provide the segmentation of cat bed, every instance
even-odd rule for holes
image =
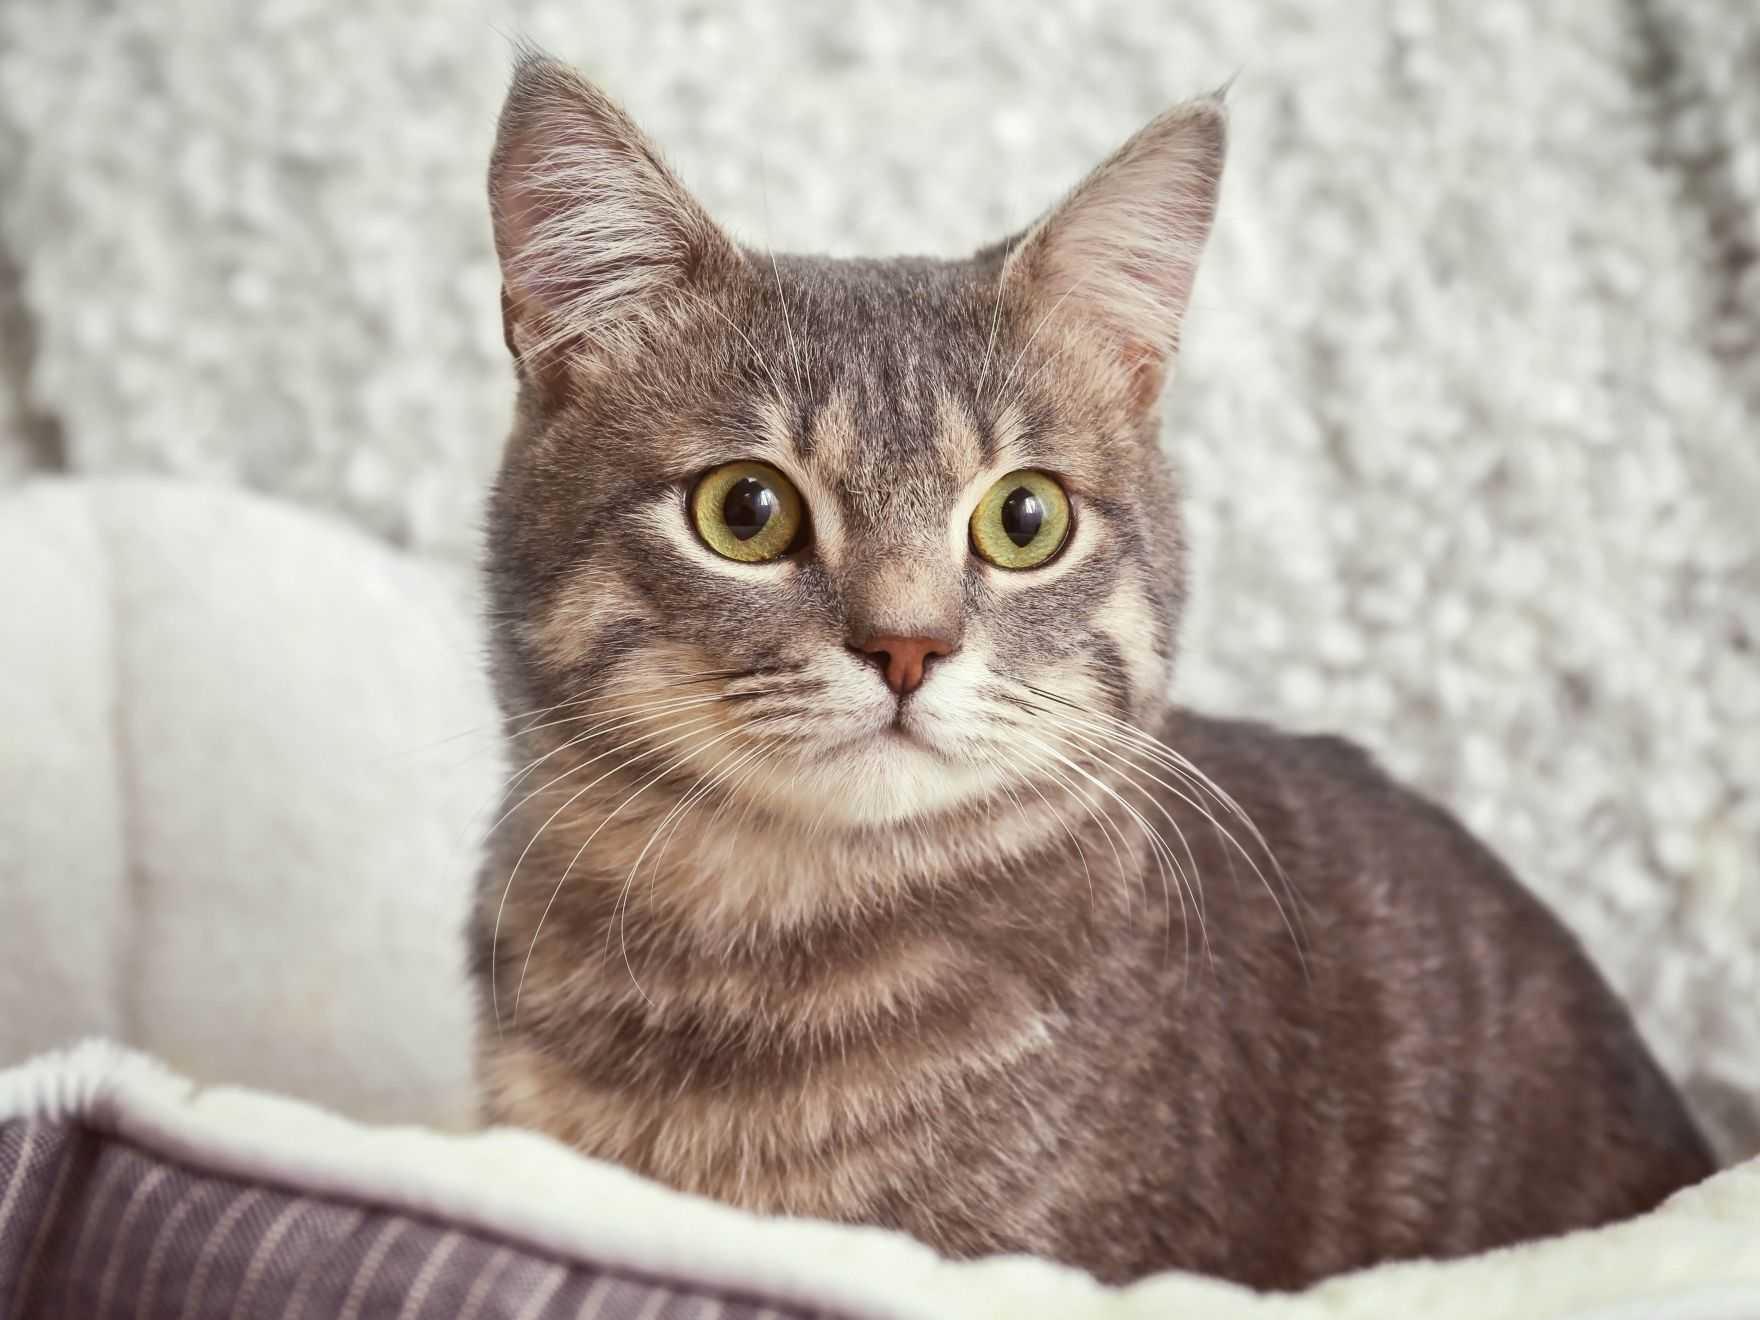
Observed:
[[[0,497],[0,1067],[88,1035],[123,1040],[198,1077],[300,1096],[363,1119],[458,1124],[472,1113],[473,1003],[465,973],[463,929],[478,856],[473,843],[504,783],[473,604],[438,572],[335,521],[227,488],[152,478],[38,481]]]
[[[240,1089],[198,1087],[140,1055],[97,1041],[0,1073],[0,1314],[89,1319],[251,1316],[544,1318],[837,1317],[841,1320],[1012,1320],[1023,1316],[1102,1320],[1181,1316],[1220,1320],[1568,1317],[1573,1320],[1749,1320],[1760,1313],[1760,1162],[1724,1172],[1640,1220],[1456,1262],[1396,1264],[1333,1280],[1301,1295],[1260,1295],[1216,1281],[1171,1272],[1116,1291],[1064,1267],[1022,1257],[956,1264],[895,1233],[747,1214],[662,1187],[528,1133],[501,1129],[473,1135],[362,1126],[305,1104]]]

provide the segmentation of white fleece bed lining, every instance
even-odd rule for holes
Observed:
[[[195,1169],[403,1211],[490,1233],[562,1259],[798,1305],[899,1320],[1046,1315],[1115,1320],[1154,1316],[1282,1318],[1425,1315],[1428,1320],[1537,1316],[1571,1320],[1748,1320],[1760,1317],[1760,1171],[1752,1165],[1725,1172],[1640,1221],[1452,1263],[1407,1263],[1336,1279],[1301,1295],[1268,1296],[1193,1275],[1167,1274],[1123,1290],[1106,1289],[1078,1272],[1027,1258],[951,1263],[898,1234],[810,1222],[760,1218],[658,1186],[614,1166],[582,1158],[539,1136],[507,1130],[460,1136],[413,1128],[367,1128],[298,1102],[231,1088],[196,1086],[140,1054],[92,1041],[0,1074],[0,1118],[78,1119]]]

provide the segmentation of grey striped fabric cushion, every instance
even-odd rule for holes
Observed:
[[[253,1185],[187,1168],[77,1122],[0,1123],[0,1317],[139,1320],[312,1320],[335,1317],[365,1320],[755,1320],[761,1317],[804,1317],[807,1312],[546,1257],[532,1249],[396,1211],[315,1198],[272,1186]]]

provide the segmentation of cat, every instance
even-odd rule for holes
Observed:
[[[493,670],[518,771],[488,853],[471,940],[483,1003],[479,1059],[486,1111],[678,1187],[760,1211],[893,1226],[954,1257],[1029,1251],[1118,1283],[1173,1266],[1280,1290],[1390,1258],[1454,1256],[1636,1214],[1712,1171],[1707,1145],[1611,991],[1561,924],[1446,812],[1394,783],[1350,743],[1203,717],[1167,701],[1186,577],[1179,481],[1159,450],[1157,411],[1223,172],[1227,117],[1218,99],[1197,99],[1155,119],[1026,232],[963,260],[839,260],[760,254],[726,237],[619,107],[566,66],[534,52],[519,62],[490,165],[490,198],[518,405],[487,519]]]

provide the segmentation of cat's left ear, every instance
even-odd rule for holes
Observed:
[[[495,240],[502,270],[504,335],[525,379],[547,395],[559,395],[598,364],[627,358],[663,338],[703,300],[702,290],[716,271],[742,262],[738,249],[695,200],[633,121],[595,85],[555,60],[530,51],[520,58],[500,122],[488,180]]]
[[[1025,234],[1007,256],[1002,278],[1024,298],[1032,326],[1067,317],[1077,323],[1073,328],[1097,341],[1131,375],[1133,399],[1144,409],[1154,404],[1177,346],[1199,259],[1212,225],[1226,150],[1226,112],[1220,96],[1188,102],[1160,116],[1134,136]]]

